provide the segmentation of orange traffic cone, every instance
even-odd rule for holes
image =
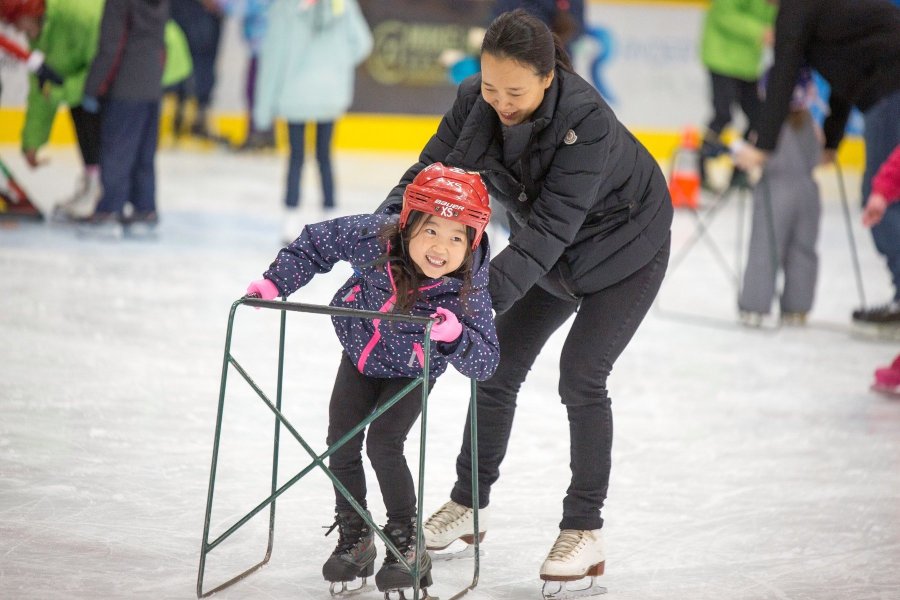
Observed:
[[[699,207],[700,191],[699,153],[700,137],[696,128],[688,127],[684,131],[679,146],[675,151],[672,158],[671,169],[668,187],[673,206],[677,208],[686,208],[695,209]]]

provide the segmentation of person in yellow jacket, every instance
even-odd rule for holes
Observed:
[[[82,218],[92,214],[101,194],[99,166],[100,156],[100,116],[82,108],[85,81],[97,50],[104,0],[0,0],[0,19],[27,35],[32,52],[40,51],[46,65],[61,77],[60,84],[31,75],[25,120],[21,136],[21,146],[26,162],[33,168],[41,165],[37,152],[48,140],[59,104],[68,105],[84,165],[84,173],[74,194],[56,205],[54,215],[64,220]],[[162,84],[169,85],[187,77],[191,71],[190,56],[184,34],[171,20],[166,27],[166,64]]]

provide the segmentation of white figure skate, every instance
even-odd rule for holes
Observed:
[[[605,562],[604,548],[601,530],[562,530],[541,567],[540,578],[544,581],[542,592],[544,600],[565,600],[602,594],[606,593],[606,588],[596,584],[596,577],[603,574]],[[569,587],[571,582],[580,581],[589,578],[587,586]]]
[[[423,525],[423,530],[426,547],[434,560],[449,560],[459,558],[474,557],[474,510],[451,500],[444,504],[440,509],[430,516]],[[478,510],[478,540],[480,544],[486,534],[488,511],[487,507]]]
[[[90,174],[85,173],[79,182],[75,191],[71,196],[60,202],[53,208],[53,218],[57,221],[76,221],[90,217],[93,213],[101,197],[102,191],[99,174],[95,172]]]

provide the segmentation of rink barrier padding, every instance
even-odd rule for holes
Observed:
[[[412,152],[416,155],[435,132],[441,119],[441,114],[425,115],[348,112],[337,120],[334,143],[335,151],[392,152]],[[637,127],[630,128],[635,136],[660,163],[667,162],[680,136],[680,130],[670,127]],[[247,117],[241,112],[214,110],[210,117],[212,129],[237,143],[244,139],[247,128]],[[0,144],[19,144],[25,113],[24,107],[0,107],[0,121],[8,126],[0,129]],[[838,155],[842,165],[861,171],[864,167],[864,145],[860,136],[848,135],[839,147]],[[50,146],[73,146],[76,142],[76,135],[70,118],[56,118],[53,124],[49,141]],[[171,102],[164,100],[161,113],[160,134],[161,148],[171,143]],[[279,119],[276,123],[277,138],[282,152],[287,150],[286,124]],[[206,145],[205,151],[219,150],[214,145]],[[62,106],[59,113],[68,111]]]
[[[428,378],[430,366],[430,333],[434,322],[432,318],[317,305],[243,297],[232,303],[228,320],[211,465],[197,583],[197,598],[205,598],[242,580],[269,562],[273,548],[276,499],[316,467],[321,469],[385,545],[413,575],[413,600],[418,600],[420,591],[418,565],[411,565],[326,465],[325,460],[418,385],[423,384],[417,500],[417,545],[424,548],[422,527],[425,453],[427,420],[428,386],[424,385]],[[417,323],[425,326],[423,345],[424,355],[423,373],[362,421],[320,455],[307,443],[281,411],[282,401],[287,312],[296,312]],[[210,525],[229,368],[236,370],[275,416],[273,440],[272,473],[270,495],[210,542]],[[240,305],[281,311],[275,403],[271,401],[230,352],[236,312]],[[267,546],[261,561],[209,591],[204,591],[204,579],[207,555],[266,507],[270,507]],[[280,433],[282,425],[312,458],[311,462],[281,486],[277,484]],[[459,598],[477,586],[480,570],[477,468],[472,468],[472,480],[474,531],[474,566],[472,583],[449,599]],[[470,397],[470,428],[472,464],[477,466],[477,426],[476,381],[472,378]]]

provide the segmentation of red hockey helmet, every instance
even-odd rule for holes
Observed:
[[[44,15],[45,11],[45,0],[0,0],[0,20],[13,24],[21,18],[27,16],[40,17]]]
[[[433,163],[419,172],[411,183],[406,186],[403,198],[403,203],[399,224],[401,229],[405,228],[410,216],[411,211],[417,211],[430,215],[434,215],[459,222],[475,230],[472,249],[476,249],[491,215],[488,192],[479,174],[448,166],[441,163]]]

